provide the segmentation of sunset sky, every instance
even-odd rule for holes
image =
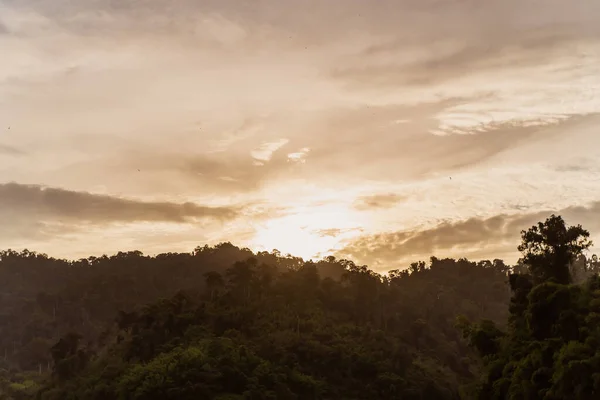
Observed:
[[[191,251],[195,246],[227,241],[256,250],[278,250],[307,258],[332,254],[367,264],[377,270],[389,270],[432,255],[516,260],[519,231],[557,211],[571,224],[583,224],[600,245],[600,1],[596,0],[258,0],[254,1],[0,0],[0,248],[40,250],[53,256],[73,258],[137,249],[149,254],[172,251]]]

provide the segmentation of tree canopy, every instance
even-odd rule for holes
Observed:
[[[406,269],[379,274],[355,262],[328,257],[316,263],[276,252],[254,253],[228,243],[199,247],[190,253],[168,253],[149,258],[138,251],[75,261],[60,260],[30,251],[0,253],[1,304],[0,325],[0,399],[76,400],[81,399],[414,399],[597,399],[600,382],[599,323],[600,285],[598,259],[584,254],[590,244],[589,233],[579,226],[570,227],[559,217],[554,216],[522,233],[522,260],[512,268],[500,260],[472,262],[465,259],[432,259],[413,263]]]
[[[591,245],[588,232],[580,226],[567,226],[561,217],[553,216],[522,233],[522,243],[518,249],[523,252],[523,266],[518,273],[510,274],[511,293],[509,322],[504,333],[490,321],[470,323],[464,318],[458,320],[464,335],[483,357],[486,364],[484,378],[472,394],[475,399],[526,399],[557,400],[562,399],[583,400],[594,399],[600,396],[600,303],[600,282],[597,257],[587,258],[582,255]],[[572,284],[575,275],[587,274],[587,279],[580,284]]]

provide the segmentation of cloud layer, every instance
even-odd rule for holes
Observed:
[[[482,258],[504,257],[509,254],[514,254],[520,239],[520,232],[547,218],[553,213],[560,215],[570,224],[583,224],[585,228],[594,232],[600,231],[600,202],[595,202],[585,207],[570,207],[560,210],[508,215],[504,214],[488,218],[470,218],[463,221],[442,223],[432,228],[415,231],[401,231],[368,235],[353,239],[338,254],[343,257],[348,257],[374,265],[389,267],[406,265],[410,262],[425,259],[432,255],[440,257],[452,256]]]
[[[0,184],[0,214],[4,222],[0,231],[0,243],[4,248],[29,243],[37,247],[46,242],[61,241],[65,239],[76,241],[83,239],[93,231],[105,231],[106,237],[110,237],[110,232],[117,227],[154,224],[162,224],[164,230],[169,225],[207,225],[215,227],[210,221],[223,222],[232,220],[239,216],[242,211],[241,207],[218,207],[204,206],[189,202],[185,203],[134,200],[120,197],[32,185],[25,185],[14,183]]]
[[[29,215],[34,214],[42,218],[51,218],[61,220],[79,221],[85,223],[101,224],[116,222],[150,221],[173,222],[188,222],[201,218],[233,219],[238,213],[234,208],[201,206],[193,203],[145,202],[104,195],[72,191],[56,188],[48,188],[36,185],[22,185],[14,183],[0,184],[0,208],[5,212],[21,215]]]
[[[496,252],[512,239],[501,234],[513,216],[545,210],[570,210],[599,201],[600,172],[591,149],[600,148],[600,3],[595,0],[505,0],[471,1],[435,0],[380,0],[375,7],[362,0],[303,1],[283,0],[158,1],[28,0],[0,2],[0,47],[5,56],[0,66],[0,182],[17,182],[0,186],[1,202],[17,241],[4,234],[5,244],[30,244],[68,256],[74,248],[100,253],[129,243],[147,252],[201,240],[231,240],[240,244],[309,256],[343,248],[360,258],[377,261],[447,249],[462,249],[476,255]],[[259,219],[228,204],[259,204],[266,210]],[[478,243],[471,231],[490,238],[490,243]]]

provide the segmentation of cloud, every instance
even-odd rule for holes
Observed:
[[[563,173],[591,173],[595,172],[600,171],[600,167],[595,159],[592,157],[583,156],[585,157],[578,157],[574,159],[570,160],[565,160],[560,164],[555,166],[554,169],[556,172]]]
[[[255,149],[251,151],[251,156],[256,160],[263,163],[270,161],[274,153],[290,141],[287,139],[281,139],[276,141],[263,143]]]
[[[199,205],[194,203],[148,202],[116,197],[34,185],[26,185],[15,183],[0,184],[0,208],[3,214],[13,215],[12,220],[23,220],[56,221],[64,223],[101,225],[115,223],[150,222],[167,222],[180,223],[193,222],[200,219],[211,218],[223,220],[234,219],[238,214],[238,209],[231,207],[212,207]]]
[[[259,154],[242,154],[232,153],[213,155],[182,156],[178,162],[156,166],[160,168],[172,169],[187,181],[193,181],[196,185],[207,187],[214,191],[234,193],[238,192],[245,193],[257,191],[264,185],[275,180],[279,177],[292,174],[295,166],[287,162],[286,154],[270,149],[264,151]]]
[[[429,20],[412,35],[409,28],[389,29],[388,34],[372,39],[372,43],[343,56],[331,64],[328,76],[351,93],[397,99],[396,101],[416,103],[460,96],[475,98],[484,94],[487,99],[478,99],[445,109],[436,115],[439,126],[429,131],[446,134],[468,134],[495,131],[498,126],[513,125],[528,126],[555,123],[576,116],[600,112],[600,99],[597,94],[600,59],[600,28],[592,23],[592,16],[600,17],[600,8],[590,0],[577,1],[577,8],[568,11],[557,2],[544,3],[544,11],[536,10],[536,1],[525,0],[520,2],[489,1],[476,5],[470,2],[440,1],[436,5],[445,11],[431,12],[432,2],[424,2],[413,21],[406,21],[409,27],[421,20]]]
[[[554,124],[575,116],[582,116],[600,112],[600,99],[594,91],[600,84],[598,73],[600,38],[597,43],[588,45],[577,41],[553,44],[559,48],[536,48],[518,51],[510,48],[490,49],[487,43],[443,51],[441,56],[435,48],[430,50],[434,55],[400,64],[396,61],[391,64],[365,58],[369,61],[349,63],[348,67],[334,70],[333,78],[341,81],[348,90],[359,93],[378,92],[389,97],[396,91],[404,92],[404,101],[417,103],[437,98],[446,99],[461,96],[472,99],[445,108],[435,115],[439,125],[430,129],[431,133],[452,134],[468,134],[495,131],[497,127],[506,125],[527,126]],[[570,49],[576,44],[580,50],[573,53]],[[522,76],[530,76],[526,81]]]
[[[487,72],[539,65],[556,55],[556,51],[566,46],[572,46],[577,38],[570,35],[551,32],[540,32],[534,31],[516,35],[514,33],[495,38],[491,41],[479,38],[475,41],[455,43],[451,41],[430,45],[427,51],[420,51],[409,58],[401,55],[409,49],[405,41],[399,40],[370,46],[360,52],[356,57],[362,61],[351,67],[334,68],[332,76],[353,85],[366,86],[428,86],[486,70]],[[391,63],[379,61],[382,55],[396,60]]]
[[[350,108],[333,112],[322,122],[323,134],[305,137],[303,143],[311,148],[302,171],[308,176],[318,177],[324,175],[335,177],[344,176],[344,182],[371,180],[395,181],[420,179],[432,174],[448,174],[481,166],[515,149],[528,145],[535,151],[535,145],[568,131],[578,129],[581,123],[593,121],[594,117],[575,117],[543,126],[526,126],[510,123],[488,126],[489,134],[436,135],[428,133],[437,126],[433,116],[438,110],[472,100],[457,99],[416,106],[373,106]],[[413,117],[410,122],[398,125],[392,122],[402,117]]]
[[[3,155],[7,155],[16,156],[25,154],[25,152],[24,152],[18,148],[12,146],[0,144],[0,155],[5,154]]]
[[[298,150],[298,151],[287,154],[287,158],[289,162],[298,163],[305,163],[306,161],[306,157],[310,151],[310,148],[306,147],[303,148]]]
[[[314,231],[318,236],[323,237],[330,237],[335,238],[345,234],[358,231],[358,232],[362,232],[362,228],[356,227],[354,228],[338,228],[322,229]]]
[[[457,222],[445,222],[429,229],[409,231],[401,231],[362,236],[351,240],[337,255],[347,257],[381,268],[404,265],[408,262],[433,256],[488,257],[512,255],[516,259],[516,248],[519,242],[521,230],[527,229],[536,223],[544,220],[553,213],[563,216],[567,223],[572,225],[581,224],[593,234],[600,232],[600,200],[585,207],[570,207],[557,211],[545,211],[523,214],[505,214],[483,219],[475,217]]]
[[[359,210],[363,210],[382,209],[391,208],[395,206],[407,197],[392,193],[387,193],[385,194],[380,194],[364,196],[361,197],[355,202],[354,207]]]

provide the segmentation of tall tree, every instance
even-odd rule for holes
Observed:
[[[521,233],[522,241],[518,248],[523,254],[523,262],[528,265],[535,283],[539,283],[552,280],[560,284],[567,284],[571,283],[570,265],[582,252],[590,247],[592,243],[589,239],[590,233],[580,225],[567,226],[561,216],[552,215],[545,221],[533,226],[528,230]]]
[[[210,299],[213,300],[216,294],[220,289],[224,287],[225,282],[222,276],[219,272],[215,271],[209,271],[204,274],[206,286],[210,294]]]

